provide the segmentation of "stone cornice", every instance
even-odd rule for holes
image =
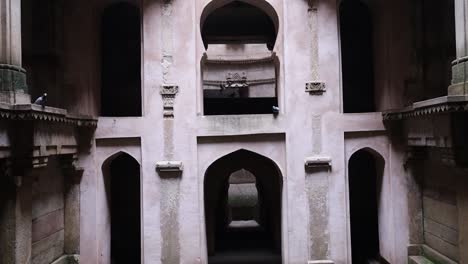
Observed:
[[[456,112],[468,112],[468,96],[445,96],[423,101],[414,103],[412,106],[401,109],[396,110],[392,110],[383,112],[383,121],[395,121],[413,118]]]
[[[93,128],[97,126],[97,119],[93,117],[89,116],[71,115],[64,109],[55,108],[51,107],[43,107],[39,105],[30,104],[24,105],[12,105],[8,104],[0,103],[0,119],[12,120],[29,121],[42,121],[60,123],[82,127],[91,127]]]

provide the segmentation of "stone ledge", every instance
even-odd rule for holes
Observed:
[[[434,263],[423,256],[410,256],[408,259],[408,264],[434,264]]]
[[[79,264],[79,255],[64,255],[53,262],[50,264]]]
[[[43,107],[39,105],[31,104],[13,105],[4,103],[0,103],[0,119],[14,120],[33,121],[45,121],[62,123],[84,127],[97,127],[97,119],[91,116],[75,115],[70,114],[64,109],[57,108],[51,107]]]
[[[412,106],[401,109],[396,110],[392,110],[383,112],[383,121],[390,121],[401,120],[411,118],[415,118],[425,116],[434,115],[457,112],[468,112],[468,95],[461,95],[459,96],[445,96],[414,103]]]

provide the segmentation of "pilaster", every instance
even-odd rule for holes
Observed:
[[[21,0],[0,0],[0,32],[1,36],[0,45],[0,103],[19,104],[29,104],[31,101],[28,93],[26,81],[26,72],[22,67],[21,62],[22,58],[21,33]]]
[[[468,58],[468,0],[455,0],[455,16],[456,38],[456,54],[457,58],[452,64],[452,85],[448,89],[448,96],[464,95],[468,94],[467,77],[468,79],[468,67],[467,69]]]

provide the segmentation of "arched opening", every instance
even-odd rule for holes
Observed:
[[[344,113],[354,113],[373,112],[376,110],[374,92],[374,82],[373,33],[372,20],[370,12],[367,6],[359,0],[343,0],[340,6],[340,27],[341,47],[342,69],[343,105],[343,109]]]
[[[109,208],[108,221],[110,224],[110,260],[103,260],[107,263],[117,264],[120,263],[141,263],[141,232],[140,177],[140,165],[134,158],[124,152],[103,165],[104,180],[107,203],[107,208]]]
[[[139,8],[131,4],[122,2],[112,5],[105,9],[102,15],[101,26],[101,116],[113,116],[117,117],[128,116],[141,116],[141,50],[140,13]]]
[[[384,166],[384,159],[368,150],[362,149],[353,154],[349,161],[348,168],[349,197],[350,211],[351,242],[352,258],[352,263],[385,263],[380,255],[379,232],[379,205]]]
[[[276,164],[268,158],[246,150],[239,150],[223,157],[214,162],[206,171],[204,185],[204,197],[207,244],[209,263],[281,263],[281,218],[282,176]]]
[[[204,10],[201,17],[201,33],[206,52],[201,62],[203,83],[204,115],[211,115],[271,114],[276,113],[278,104],[277,91],[278,60],[272,51],[276,41],[278,30],[278,17],[273,7],[264,1],[242,1],[225,1],[219,0],[210,2]]]

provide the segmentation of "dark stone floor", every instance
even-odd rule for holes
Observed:
[[[209,257],[209,264],[241,264],[245,263],[254,264],[279,264],[282,262],[280,252],[278,252],[274,249],[272,240],[267,232],[266,232],[259,226],[240,226],[236,225],[235,227],[230,227],[222,234],[218,236],[217,241],[216,254]]]

